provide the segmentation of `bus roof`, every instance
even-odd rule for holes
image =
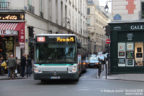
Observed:
[[[36,34],[36,36],[77,36],[74,34]]]

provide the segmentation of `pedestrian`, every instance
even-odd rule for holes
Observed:
[[[3,62],[3,56],[0,54],[0,74],[3,74],[4,73],[3,66],[1,66],[1,65]]]
[[[26,65],[27,73],[27,77],[31,76],[32,72],[32,60],[30,56],[30,55],[28,55],[27,62],[27,67]]]
[[[98,64],[98,76],[100,79],[101,73],[101,64]]]
[[[26,54],[23,54],[22,58],[21,56],[21,75],[23,79],[25,75],[26,60]]]
[[[11,54],[8,59],[7,62],[7,66],[9,70],[10,74],[10,79],[14,79],[15,78],[15,74],[16,64],[16,60],[13,55],[14,54]]]
[[[17,76],[18,70],[18,63],[17,62],[18,60],[16,56],[16,64],[15,73],[15,77],[19,77]]]
[[[99,62],[100,62],[97,67],[98,69],[98,77],[100,78],[101,73],[102,69],[101,71],[102,65],[102,63],[100,58],[98,58]]]

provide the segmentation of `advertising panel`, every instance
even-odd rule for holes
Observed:
[[[125,67],[125,62],[126,64],[125,60],[126,54],[126,49],[125,51],[126,47],[125,49],[126,45],[126,44],[121,42],[119,43],[118,44],[118,66],[121,67]]]

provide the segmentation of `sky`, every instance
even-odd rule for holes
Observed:
[[[107,0],[99,0],[100,6],[105,6]]]
[[[105,6],[107,2],[107,1],[111,1],[109,0],[99,0],[100,6]],[[111,12],[111,2],[108,2],[109,12]]]

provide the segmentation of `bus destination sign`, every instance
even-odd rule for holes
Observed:
[[[68,38],[57,37],[57,42],[74,42],[75,41],[74,37],[66,37]]]
[[[57,36],[59,37],[55,36],[50,36],[52,37],[48,36],[38,36],[37,38],[37,42],[42,43],[46,42],[44,43],[49,42],[51,42],[56,43],[54,42],[63,43],[67,43],[65,42],[71,43],[75,43],[75,37],[71,36],[67,37],[68,36],[63,37],[65,36]]]

